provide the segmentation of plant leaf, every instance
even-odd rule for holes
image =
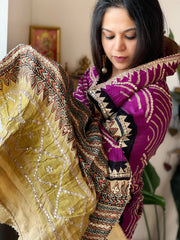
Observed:
[[[169,38],[173,40],[174,40],[174,36],[172,31],[173,30],[169,29]]]
[[[180,193],[179,189],[180,183],[180,165],[179,163],[174,174],[172,177],[170,184],[171,182],[171,188],[174,199],[176,205],[179,218],[179,223],[180,223]],[[177,239],[180,239],[180,224],[179,225],[179,227]]]
[[[165,201],[164,197],[157,195],[153,193],[150,193],[144,190],[142,190],[142,193],[144,197],[143,202],[143,204],[149,204],[158,205],[162,207],[164,211],[165,209]]]
[[[177,69],[178,77],[180,81],[180,63]]]
[[[148,192],[150,193],[154,193],[156,189],[159,185],[160,183],[160,179],[158,175],[155,170],[155,169],[151,164],[149,161],[146,167],[145,167],[143,172],[142,177],[144,183],[143,190]]]
[[[180,103],[180,92],[171,92],[171,96],[179,105]]]

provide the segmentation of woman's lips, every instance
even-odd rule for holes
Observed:
[[[126,61],[127,57],[119,57],[115,56],[113,57],[116,62],[121,63],[125,61]]]

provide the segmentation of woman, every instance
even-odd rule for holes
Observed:
[[[0,63],[0,194],[0,223],[6,223],[14,227],[17,231],[20,239],[30,240],[79,239],[112,239],[112,235],[116,230],[120,239],[131,239],[137,222],[142,213],[142,200],[141,189],[143,184],[141,178],[143,169],[164,138],[171,116],[171,100],[165,77],[174,73],[180,61],[180,54],[157,59],[163,56],[163,27],[162,14],[158,3],[154,0],[108,1],[99,0],[95,8],[92,25],[92,50],[95,67],[91,67],[81,79],[73,97],[73,83],[60,65],[44,57],[29,46],[18,46],[7,55]]]
[[[171,117],[171,100],[165,77],[168,75],[167,66],[163,68],[162,66],[165,61],[156,59],[163,57],[165,53],[165,41],[163,35],[164,26],[163,23],[163,15],[159,4],[157,0],[99,0],[95,7],[92,21],[91,32],[91,43],[94,66],[89,69],[80,80],[77,89],[74,93],[74,97],[91,109],[95,117],[98,115],[98,120],[103,136],[103,141],[107,156],[110,169],[107,178],[113,192],[120,193],[119,202],[123,201],[124,204],[119,211],[119,224],[115,227],[119,234],[119,239],[131,239],[138,221],[142,214],[143,200],[141,190],[143,185],[141,175],[146,164],[162,142],[166,133]],[[85,234],[85,239],[94,239],[94,234],[100,238],[102,235],[102,230],[98,222],[102,214],[99,210],[97,218],[90,216],[90,222]],[[178,47],[172,43],[176,53]],[[110,201],[107,195],[106,202]],[[169,58],[166,64],[172,60]],[[121,190],[125,187],[126,191]],[[110,234],[114,234],[112,230]]]

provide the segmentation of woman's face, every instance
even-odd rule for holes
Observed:
[[[126,70],[131,66],[135,52],[137,43],[136,30],[135,24],[129,15],[125,8],[119,8],[111,7],[109,8],[108,8],[103,17],[102,22],[102,30],[101,39],[103,48],[106,55],[108,57],[112,64],[112,76],[114,76]]]

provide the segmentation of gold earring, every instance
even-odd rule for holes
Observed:
[[[102,58],[103,66],[101,70],[103,74],[106,74],[107,73],[106,62],[106,55],[103,55]]]

